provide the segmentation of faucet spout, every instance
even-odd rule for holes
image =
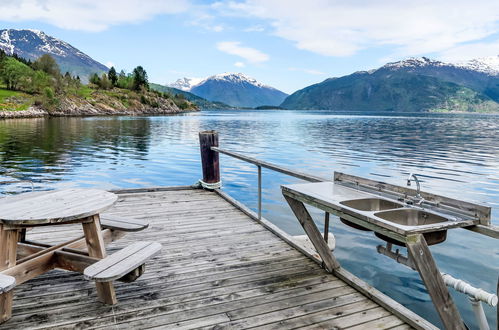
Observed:
[[[411,186],[411,181],[414,180],[416,184],[416,197],[420,199],[421,200],[417,203],[420,205],[424,200],[420,193],[420,188],[421,188],[419,179],[418,178],[416,174],[412,173],[410,173],[407,179],[407,186]]]

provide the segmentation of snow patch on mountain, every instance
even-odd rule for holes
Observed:
[[[193,87],[198,85],[198,84],[204,80],[204,78],[186,77],[179,79],[172,83],[168,84],[167,85],[167,86],[189,92]]]
[[[403,68],[411,68],[434,67],[451,67],[473,71],[484,73],[493,76],[499,75],[499,55],[497,56],[493,56],[474,59],[465,62],[453,63],[449,63],[431,59],[426,57],[413,57],[400,61],[388,63],[379,69],[393,69],[395,70]]]
[[[204,84],[209,81],[215,81],[226,82],[234,84],[242,84],[247,83],[260,88],[276,89],[273,87],[264,84],[251,77],[248,76],[242,73],[228,72],[210,76],[206,78],[186,78],[188,77],[181,78],[176,81],[167,85],[170,87],[180,89],[184,91],[190,91],[194,88]]]
[[[14,45],[13,45],[11,40],[10,39],[9,30],[3,30],[0,35],[0,49],[4,50],[8,55],[12,55],[14,51]]]
[[[464,68],[471,70],[485,73],[491,75],[499,75],[499,55],[495,56],[492,56],[474,59],[461,63],[456,63],[456,66]]]
[[[412,57],[407,59],[399,61],[393,62],[388,63],[381,67],[382,68],[394,69],[407,68],[415,68],[429,66],[448,66],[449,64],[439,61],[435,60],[425,57]]]

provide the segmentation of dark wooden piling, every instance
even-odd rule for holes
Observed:
[[[209,184],[214,184],[220,182],[219,157],[219,153],[211,150],[211,147],[218,147],[218,132],[214,131],[205,131],[199,132],[199,136],[201,157],[203,176],[203,182]]]

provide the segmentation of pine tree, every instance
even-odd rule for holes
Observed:
[[[116,86],[118,80],[118,76],[116,71],[114,67],[113,65],[108,72],[108,77],[113,86]]]
[[[91,75],[89,80],[91,84],[99,85],[100,83],[100,78],[97,73],[95,73]]]
[[[147,74],[143,67],[141,66],[137,66],[133,71],[133,89],[136,90],[140,90],[142,86],[143,87],[147,90],[149,89],[148,78]]]

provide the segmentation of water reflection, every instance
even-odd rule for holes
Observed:
[[[322,111],[208,111],[167,117],[114,117],[31,119],[0,121],[0,180],[13,178],[36,180],[38,188],[50,189],[71,186],[89,186],[102,188],[133,187],[159,185],[187,185],[196,182],[200,175],[198,136],[199,130],[214,129],[219,131],[223,147],[320,176],[331,178],[334,170],[404,185],[408,172],[422,173],[422,189],[452,197],[485,203],[493,207],[493,219],[499,219],[499,116],[439,115],[364,115],[338,114]],[[346,268],[435,323],[438,318],[418,276],[413,272],[376,253],[375,247],[382,242],[371,234],[353,230],[333,218],[331,228],[337,239],[337,255]],[[496,241],[462,230],[450,230],[446,243],[431,248],[441,269],[490,291],[494,291],[498,273],[499,249]],[[292,234],[301,234],[301,228],[283,201],[279,185],[298,180],[264,170],[264,216]],[[256,207],[256,167],[228,157],[221,156],[222,172],[225,190],[248,205]],[[471,308],[463,295],[454,295],[467,322],[474,325]],[[322,225],[322,213],[313,211],[318,224]],[[494,309],[486,308],[490,320],[494,320]],[[15,188],[5,186],[4,192]]]

